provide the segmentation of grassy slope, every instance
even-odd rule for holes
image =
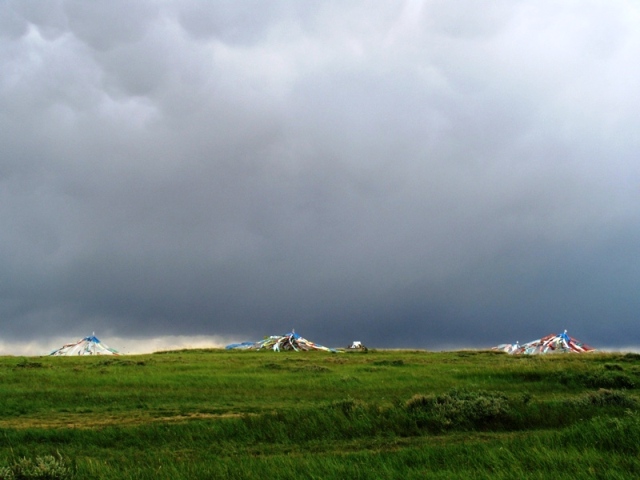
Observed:
[[[83,358],[0,358],[0,466],[21,457],[58,453],[73,465],[77,478],[345,478],[425,478],[496,478],[565,476],[569,478],[628,478],[640,473],[640,419],[637,413],[635,386],[640,384],[640,356],[605,354],[516,357],[488,352],[444,352],[377,351],[364,354],[241,352],[211,350],[174,352],[139,356]]]

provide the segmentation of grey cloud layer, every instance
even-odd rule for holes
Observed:
[[[238,334],[250,339],[292,328],[321,343],[340,344],[355,339],[381,346],[489,345],[517,339],[524,341],[563,328],[591,343],[637,343],[640,333],[633,320],[637,309],[639,184],[638,145],[640,10],[633,2],[576,5],[553,2],[493,2],[486,8],[435,1],[361,3],[237,2],[50,2],[0,1],[0,285],[0,316],[3,335],[18,338],[64,332],[107,331],[117,335]]]

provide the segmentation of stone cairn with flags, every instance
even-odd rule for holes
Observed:
[[[270,349],[274,351],[303,351],[316,350],[332,352],[336,352],[337,350],[320,345],[310,341],[302,337],[293,330],[285,335],[278,335],[266,337],[262,340],[257,342],[246,342],[230,344],[224,348],[229,349],[257,350]]]
[[[502,344],[492,348],[492,350],[501,351],[511,354],[526,354],[530,355],[556,353],[582,353],[595,351],[595,348],[581,342],[567,334],[567,329],[563,333],[557,334],[551,334],[536,340],[522,344],[517,343],[511,344]]]
[[[77,342],[66,344],[50,353],[51,356],[70,356],[93,355],[119,355],[118,351],[105,345],[96,337],[95,333],[90,336],[85,337]]]

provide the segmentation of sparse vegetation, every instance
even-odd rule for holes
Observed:
[[[66,465],[65,461],[60,456],[48,455],[31,458],[23,457],[17,459],[7,466],[0,467],[0,480],[27,480],[31,479],[50,480],[65,480],[73,477],[72,469]]]
[[[311,478],[535,478],[565,476],[569,470],[578,477],[631,478],[640,474],[640,420],[636,387],[640,373],[640,356],[617,354],[561,355],[526,359],[487,352],[368,351],[366,355],[347,354],[198,350],[108,359],[97,357],[0,358],[0,479],[36,478],[71,479]]]

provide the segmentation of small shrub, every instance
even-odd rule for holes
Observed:
[[[637,406],[637,401],[633,398],[629,396],[626,392],[618,390],[600,389],[595,392],[589,392],[582,396],[569,401],[569,403],[578,406],[595,406],[602,407],[611,406],[632,408]]]
[[[523,392],[520,397],[522,401],[523,404],[526,405],[532,400],[532,396],[531,393],[527,392]]]
[[[342,412],[346,417],[350,417],[355,413],[359,411],[363,411],[366,406],[362,401],[354,399],[349,397],[345,399],[334,402],[330,405],[330,408]]]
[[[4,467],[0,467],[0,480],[13,480],[16,478],[13,474],[13,472],[10,467],[6,466]]]
[[[482,392],[470,392],[453,390],[448,393],[436,396],[414,395],[405,405],[407,410],[415,414],[419,422],[432,429],[441,430],[453,428],[483,428],[498,424],[507,419],[509,411],[509,405],[506,396],[500,393]]]
[[[428,396],[420,394],[416,394],[406,402],[405,407],[410,411],[427,408],[433,404],[434,398],[433,396]]]
[[[0,479],[15,480],[42,479],[43,480],[63,480],[72,478],[72,469],[66,465],[66,463],[61,456],[46,455],[44,456],[39,456],[34,459],[25,457],[20,458],[10,466],[0,469]]]

